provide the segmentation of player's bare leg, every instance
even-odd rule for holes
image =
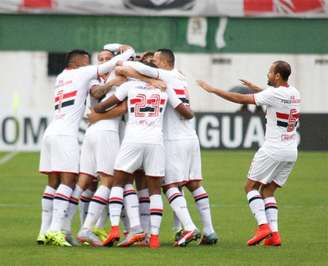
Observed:
[[[49,173],[48,176],[48,183],[44,190],[41,203],[42,207],[41,220],[41,226],[39,234],[37,239],[37,243],[41,245],[46,244],[46,240],[45,235],[48,230],[49,230],[51,223],[52,219],[53,205],[53,200],[55,196],[55,193],[59,185],[60,181],[60,174],[58,173]]]
[[[269,226],[265,211],[265,205],[262,196],[259,191],[262,184],[260,182],[254,181],[250,179],[247,179],[247,181],[245,185],[245,191],[247,194],[247,198],[251,211],[253,214],[256,220],[259,227],[256,231],[255,235],[246,243],[249,245],[255,245],[262,241],[264,239],[270,236],[272,232]]]
[[[278,229],[278,211],[277,202],[274,196],[275,190],[280,187],[275,183],[273,182],[269,183],[271,184],[262,185],[261,188],[261,193],[264,199],[265,208],[265,212],[272,232],[271,238],[265,239],[264,244],[264,245],[269,246],[280,246],[281,244],[281,238]]]
[[[149,247],[152,248],[159,248],[160,246],[159,234],[163,211],[163,203],[161,195],[161,179],[164,177],[152,176],[145,176],[147,177],[147,181],[150,197],[150,234],[151,234],[150,238]]]
[[[81,229],[78,234],[78,240],[82,243],[87,242],[93,246],[97,247],[104,245],[98,235],[93,232],[94,227],[97,221],[107,206],[108,200],[110,193],[110,189],[112,185],[113,181],[113,176],[105,174],[106,173],[99,172],[100,178],[100,185],[94,194],[89,205],[88,213],[84,223]]]
[[[210,208],[210,204],[208,195],[206,191],[202,185],[202,181],[200,180],[189,180],[185,185],[187,188],[191,193],[194,199],[195,203],[200,215],[203,226],[203,232],[202,237],[199,243],[199,244],[204,245],[212,245],[217,243],[218,239],[218,237],[213,227],[211,212]]]

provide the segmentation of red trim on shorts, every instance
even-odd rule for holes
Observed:
[[[106,173],[102,171],[98,171],[96,172],[100,175],[103,175],[113,177],[113,174]]]
[[[56,174],[69,173],[78,175],[80,173],[76,172],[61,171],[39,171],[40,173],[45,174]]]

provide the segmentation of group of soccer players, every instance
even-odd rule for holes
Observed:
[[[174,212],[176,229],[175,246],[186,246],[190,241],[199,240],[199,244],[216,244],[218,238],[213,228],[208,196],[202,184],[200,149],[199,142],[191,120],[194,116],[189,106],[188,85],[184,76],[175,67],[175,57],[170,49],[160,49],[153,53],[148,52],[137,57],[132,46],[116,44],[107,44],[98,56],[99,65],[90,65],[90,55],[82,50],[72,50],[67,57],[67,68],[56,78],[54,102],[54,117],[44,134],[40,158],[40,172],[48,174],[48,184],[45,189],[42,200],[42,219],[40,232],[37,241],[41,244],[45,243],[60,246],[71,246],[86,243],[96,247],[103,246],[111,246],[121,238],[119,223],[123,219],[125,230],[125,239],[117,244],[124,247],[136,244],[156,248],[160,247],[159,235],[163,209],[162,190]],[[202,235],[191,219],[182,190],[183,185],[192,193],[203,224]],[[90,109],[89,120],[91,124],[86,131],[80,154],[77,138],[79,123],[85,111],[87,95],[90,95]],[[71,223],[80,201],[81,228],[76,241],[71,232]],[[105,236],[102,230],[108,213],[112,229]],[[95,180],[99,180],[99,184],[96,188]]]
[[[160,248],[159,234],[163,211],[163,201],[161,195],[163,191],[173,211],[176,232],[174,246],[186,246],[189,242],[199,240],[199,244],[217,244],[218,238],[213,227],[208,196],[202,184],[200,145],[192,123],[193,113],[189,106],[188,84],[183,74],[175,68],[175,57],[170,49],[161,49],[136,56],[133,48],[127,45],[107,44],[98,55],[99,65],[90,65],[90,55],[82,50],[72,50],[67,57],[67,68],[56,78],[54,102],[54,117],[43,137],[40,160],[40,172],[48,174],[48,184],[43,193],[41,227],[37,243],[61,246],[73,246],[85,243],[95,247],[112,246],[121,239],[120,220],[124,225],[124,238],[117,246],[128,247],[132,244]],[[225,99],[237,103],[263,105],[267,107],[267,124],[265,142],[253,158],[245,188],[250,208],[259,226],[254,236],[248,241],[248,245],[255,245],[264,240],[265,245],[278,246],[282,244],[278,228],[278,211],[274,191],[285,184],[297,158],[297,136],[296,131],[300,110],[300,93],[287,83],[291,70],[289,64],[283,61],[275,61],[268,72],[268,88],[264,90],[246,80],[241,80],[244,85],[254,90],[255,94],[245,95],[229,92],[215,88],[203,81],[197,81],[200,87]],[[202,234],[197,228],[190,215],[182,187],[191,192],[200,215],[203,227]],[[80,154],[77,135],[80,121],[84,114],[88,95],[90,108],[88,116],[90,124],[86,132]],[[76,240],[71,231],[71,223],[79,204],[81,225]],[[103,230],[108,216],[112,228],[107,233]]]

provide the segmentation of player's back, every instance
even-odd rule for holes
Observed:
[[[87,66],[74,69],[65,69],[62,73],[57,76],[55,84],[54,101],[54,112],[53,119],[50,124],[45,133],[47,135],[77,135],[79,123],[84,113],[86,100],[89,88],[89,81],[93,78],[97,77],[97,66]]]
[[[164,138],[168,140],[186,139],[197,138],[193,123],[193,120],[189,120],[185,119],[170,105],[168,105],[164,115],[164,125],[163,129],[164,133]],[[165,80],[168,87],[173,89],[178,97],[184,104],[189,106],[190,102],[189,101],[188,84],[185,77],[175,69],[171,71],[172,77]]]
[[[162,126],[163,128],[163,115],[167,104],[168,98],[167,93],[157,88],[151,87],[144,82],[136,80],[132,80],[125,83],[117,89],[117,94],[121,90],[127,91],[128,105],[128,120],[125,132],[124,142],[145,143],[162,143],[163,139]]]
[[[267,92],[271,94],[271,99],[267,106],[266,121],[267,119],[265,141],[264,145],[268,152],[274,155],[274,157],[280,160],[287,160],[294,161],[297,157],[297,151],[298,139],[296,130],[299,122],[300,112],[300,106],[301,100],[299,91],[295,88],[291,86],[286,87],[269,88]]]

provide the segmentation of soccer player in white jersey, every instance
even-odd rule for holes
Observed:
[[[122,101],[127,97],[128,99],[128,112],[129,116],[123,141],[115,163],[115,167],[113,185],[109,200],[109,210],[112,227],[107,239],[104,241],[104,245],[111,245],[120,238],[119,222],[123,201],[123,185],[129,176],[142,166],[148,179],[148,183],[150,195],[150,217],[151,233],[149,246],[152,248],[158,248],[160,244],[158,235],[162,216],[163,204],[161,197],[161,190],[160,185],[161,179],[164,175],[165,165],[165,161],[162,128],[163,114],[168,102],[187,119],[193,118],[193,114],[185,107],[172,90],[168,88],[166,92],[162,91],[157,88],[148,86],[144,81],[133,80],[127,82],[119,87],[113,96],[104,102],[97,105],[94,108],[96,112],[103,112],[109,107]],[[137,241],[143,240],[145,235],[141,228],[139,219],[135,219],[133,223],[130,219],[130,232],[120,246],[128,246]]]
[[[197,135],[193,127],[192,121],[185,120],[173,109],[168,106],[165,113],[164,120],[164,131],[166,162],[165,173],[165,177],[163,181],[163,189],[174,212],[182,224],[184,230],[179,232],[176,237],[176,246],[184,246],[193,240],[197,240],[200,236],[196,227],[191,219],[183,193],[179,190],[179,186],[186,185],[191,192],[194,198],[204,226],[203,231],[202,244],[215,244],[217,241],[217,236],[213,228],[208,196],[201,183],[202,178],[201,169],[201,160],[199,143]],[[174,68],[175,57],[172,51],[168,49],[160,49],[154,54],[153,63],[161,69],[158,69],[131,62],[123,63],[133,68],[141,74],[160,79],[166,82],[168,86],[172,88],[180,99],[189,107],[188,85],[184,76]],[[126,75],[132,74],[128,69],[124,69]]]
[[[247,81],[242,80],[243,84],[253,89],[262,91],[255,94],[245,95],[237,93],[227,92],[223,90],[215,88],[203,81],[197,81],[200,86],[207,91],[235,103],[263,105],[267,107],[266,116],[266,129],[265,140],[262,146],[256,153],[251,164],[248,174],[248,178],[245,187],[250,208],[259,226],[254,236],[246,243],[249,245],[256,245],[266,238],[264,245],[281,246],[281,239],[278,230],[278,212],[277,203],[274,194],[277,188],[282,187],[285,183],[294,165],[297,158],[297,147],[298,143],[296,130],[300,114],[300,105],[301,99],[298,90],[288,84],[288,79],[291,73],[291,67],[286,61],[277,61],[272,64],[268,73],[268,83],[269,87],[263,91],[257,86]]]
[[[67,62],[67,68],[56,78],[54,97],[54,115],[53,119],[45,131],[42,142],[40,158],[40,172],[48,175],[48,184],[44,192],[42,202],[42,216],[41,229],[38,238],[38,243],[45,243],[46,238],[52,244],[62,246],[71,246],[65,239],[62,229],[64,220],[70,201],[76,201],[71,197],[79,171],[79,149],[77,136],[79,123],[83,115],[85,108],[85,101],[88,93],[90,80],[97,78],[100,75],[111,71],[118,60],[131,56],[135,51],[131,48],[125,47],[126,52],[101,65],[94,65],[88,66],[90,59],[89,54],[82,50],[74,50],[68,53]]]

